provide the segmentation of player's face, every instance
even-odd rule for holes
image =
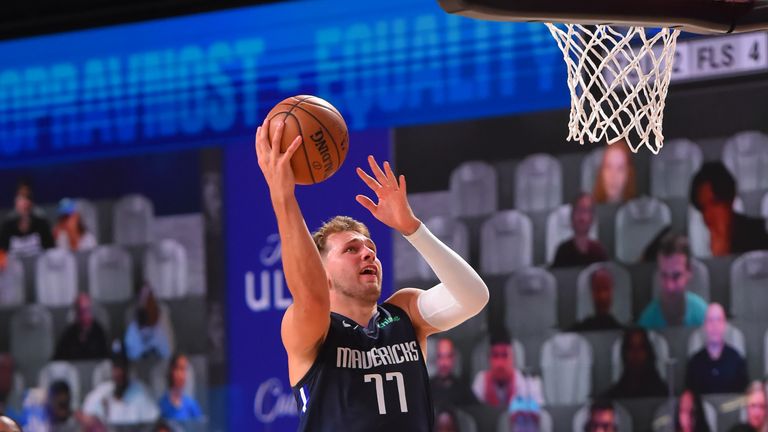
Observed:
[[[376,246],[371,239],[360,233],[352,231],[346,231],[329,235],[325,246],[328,248],[324,261],[326,272],[331,282],[331,289],[336,290],[346,296],[374,302],[379,298],[381,291],[382,272],[381,263],[376,255]]]
[[[661,280],[662,295],[671,296],[683,295],[691,276],[691,273],[688,264],[686,255],[679,253],[674,253],[668,256],[660,255],[658,261],[659,276]]]

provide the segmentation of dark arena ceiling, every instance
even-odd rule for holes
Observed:
[[[0,39],[9,39],[125,23],[246,6],[280,2],[280,0],[63,0],[0,0]]]

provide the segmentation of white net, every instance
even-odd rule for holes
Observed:
[[[582,144],[586,141],[613,143],[624,138],[634,153],[644,146],[656,154],[663,145],[662,125],[664,105],[671,76],[676,40],[680,30],[666,28],[650,30],[642,27],[613,27],[606,25],[547,24],[563,53],[568,71],[568,86],[571,93],[571,107],[568,139]]]

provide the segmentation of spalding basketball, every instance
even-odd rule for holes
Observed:
[[[0,432],[22,432],[20,426],[13,420],[8,417],[4,416],[0,416]]]
[[[307,185],[321,182],[327,179],[337,171],[345,159],[348,152],[349,137],[346,123],[337,109],[328,102],[315,96],[302,95],[287,98],[275,106],[269,113],[267,117],[270,121],[270,138],[280,120],[285,122],[281,143],[281,150],[285,151],[297,135],[301,135],[303,140],[301,145],[291,159],[291,165],[297,184]]]

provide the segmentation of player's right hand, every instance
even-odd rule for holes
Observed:
[[[293,194],[295,187],[295,178],[290,163],[291,158],[303,141],[300,135],[295,138],[285,152],[280,152],[280,145],[284,128],[284,124],[281,120],[274,129],[271,140],[269,136],[270,121],[266,118],[262,125],[257,129],[255,141],[255,148],[258,160],[258,164],[266,180],[273,198],[281,198]]]

